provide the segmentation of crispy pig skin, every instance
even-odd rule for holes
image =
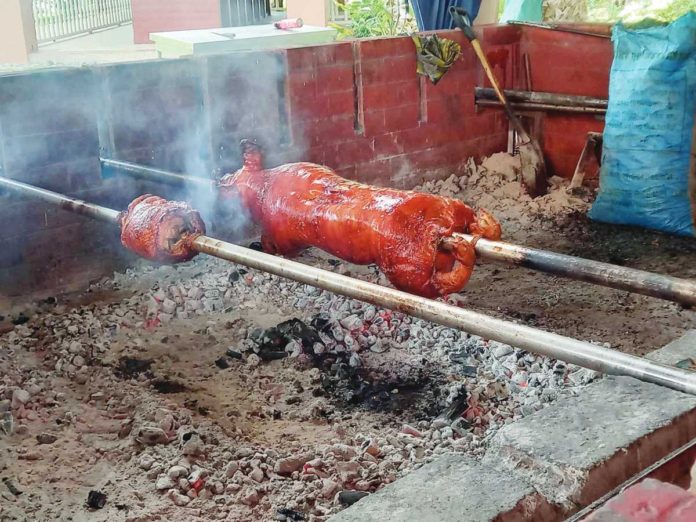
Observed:
[[[122,244],[127,248],[140,256],[149,260],[165,263],[176,263],[190,260],[198,253],[191,248],[191,241],[206,231],[204,222],[198,212],[191,208],[187,203],[171,201],[155,196],[146,194],[132,201],[125,212],[121,213],[120,219]]]
[[[490,214],[476,212],[461,201],[428,194],[371,186],[342,178],[326,167],[310,163],[294,163],[263,170],[260,150],[253,144],[243,142],[244,168],[221,179],[219,189],[221,199],[237,198],[246,206],[255,222],[262,227],[262,245],[267,252],[293,257],[309,246],[317,247],[346,261],[357,264],[376,264],[396,288],[426,297],[435,297],[462,290],[468,280],[475,262],[474,245],[462,240],[456,248],[446,251],[440,247],[441,239],[455,232],[468,232],[492,239],[500,238],[500,226]]]

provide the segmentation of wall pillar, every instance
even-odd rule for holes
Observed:
[[[304,23],[308,25],[324,27],[328,25],[329,21],[329,6],[328,2],[334,0],[287,0],[287,18],[302,18]]]
[[[35,25],[32,7],[32,0],[1,0],[0,5],[0,47],[0,63],[28,63],[31,52],[36,52],[38,48]]]

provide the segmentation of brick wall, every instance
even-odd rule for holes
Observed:
[[[529,56],[532,90],[546,92],[582,95],[603,98],[608,98],[609,73],[613,57],[613,49],[610,39],[527,27],[521,33],[520,52]],[[542,124],[543,148],[548,165],[552,172],[563,177],[572,177],[588,131],[603,132],[604,120],[592,115],[585,115],[574,113],[545,113]],[[521,78],[518,88],[526,88]]]
[[[220,0],[167,0],[165,9],[163,0],[131,0],[132,5],[134,40],[135,44],[150,43],[149,34],[155,32],[217,28],[221,26]]]
[[[459,32],[449,31],[442,35],[462,43],[463,56],[436,86],[414,74],[417,63],[411,38],[386,38],[287,51],[288,77],[288,98],[293,146],[306,149],[306,159],[331,166],[344,176],[372,183],[410,188],[425,178],[445,176],[455,171],[466,158],[483,156],[504,149],[506,144],[506,125],[502,113],[474,110],[473,87],[482,80],[482,74],[470,46]],[[516,30],[496,27],[482,30],[482,38],[489,53],[517,54]],[[506,61],[501,66],[501,73],[511,75],[511,69]]]

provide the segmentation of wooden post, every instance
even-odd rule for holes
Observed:
[[[32,4],[32,0],[1,0],[0,5],[0,47],[0,63],[28,63],[31,52],[36,52],[38,48]]]

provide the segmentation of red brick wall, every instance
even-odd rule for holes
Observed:
[[[131,0],[132,8],[134,36],[134,42],[138,44],[150,42],[149,33],[156,32],[199,29],[217,28],[221,26],[220,0],[165,0]]]
[[[372,183],[409,187],[428,177],[444,176],[454,172],[467,157],[481,157],[506,147],[506,124],[503,114],[492,111],[476,112],[472,89],[482,81],[482,72],[469,45],[458,30],[442,35],[460,42],[464,54],[436,86],[415,74],[416,60],[414,44],[410,38],[389,38],[350,42],[311,48],[291,49],[287,51],[289,113],[293,147],[307,149],[306,159],[331,166],[344,176]],[[517,31],[504,27],[490,27],[481,33],[488,52],[507,58],[498,62],[501,77],[512,78],[510,57],[517,54]]]
[[[581,95],[608,98],[609,73],[613,57],[613,49],[610,39],[525,27],[521,33],[520,52],[529,56],[532,90],[537,91]],[[594,116],[571,113],[546,113],[543,123],[543,147],[547,163],[553,173],[565,177],[572,177],[588,131],[603,131],[605,121]],[[521,80],[518,88],[527,88]]]

